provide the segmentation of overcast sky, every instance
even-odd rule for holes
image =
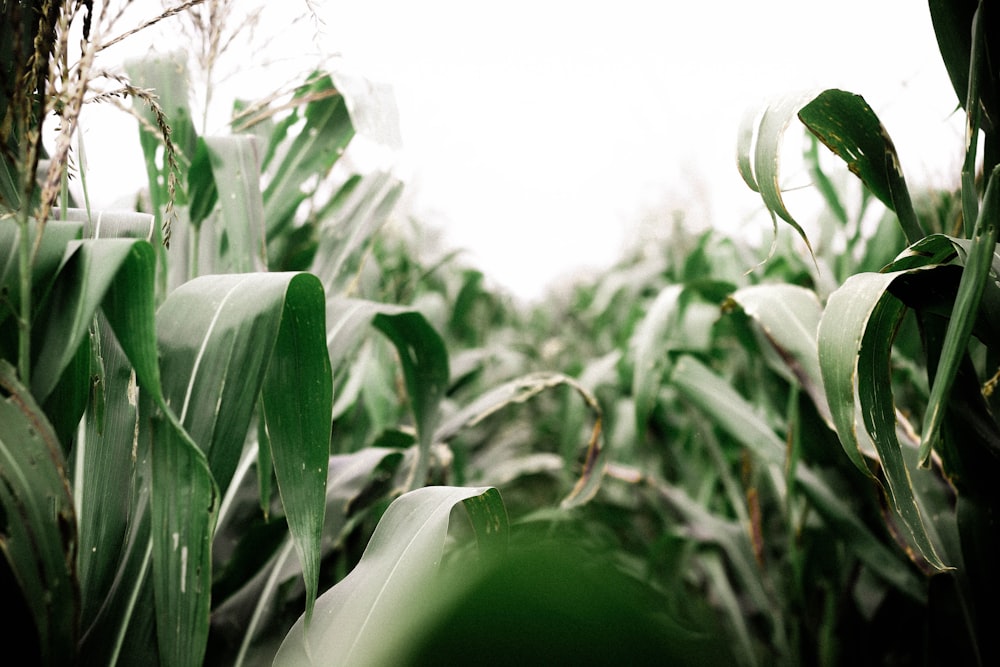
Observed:
[[[285,32],[269,47],[281,58],[301,61],[339,54],[330,64],[394,86],[403,140],[400,169],[409,179],[416,211],[445,230],[448,244],[469,249],[469,258],[501,286],[527,298],[537,297],[552,280],[573,270],[611,265],[628,243],[644,211],[684,207],[696,218],[729,229],[739,228],[758,207],[756,196],[744,187],[735,169],[735,127],[748,104],[800,89],[840,87],[863,95],[892,134],[911,182],[954,174],[962,151],[952,112],[956,101],[939,58],[925,3],[908,0],[777,0],[688,3],[621,0],[614,2],[510,0],[498,4],[451,0],[313,1],[318,21],[308,20]],[[234,83],[253,81],[254,72],[246,71]]]

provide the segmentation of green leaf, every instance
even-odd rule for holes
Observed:
[[[73,663],[79,634],[80,597],[76,578],[77,534],[76,519],[62,450],[51,427],[29,392],[17,381],[15,370],[4,360],[0,360],[0,503],[2,523],[0,531],[0,547],[29,606],[38,635],[43,664],[57,665]]]
[[[153,582],[156,604],[156,632],[161,662],[166,665],[194,665],[202,663],[208,638],[212,582],[211,547],[217,515],[219,495],[203,453],[190,439],[173,416],[151,408],[152,436],[152,484],[151,503],[153,558]]]
[[[204,138],[199,136],[188,173],[189,213],[189,223],[200,230],[203,222],[212,212],[219,200],[219,194],[212,166],[212,162],[209,150],[209,145]]]
[[[1000,186],[1000,165],[990,173],[986,192],[975,228],[942,348],[941,356],[934,377],[925,417],[920,452],[921,466],[927,466],[932,449],[938,439],[947,401],[961,361],[965,355],[970,335],[973,330],[987,280],[992,270],[1000,231],[1000,202],[996,191]]]
[[[437,332],[419,312],[405,312],[393,315],[378,313],[373,320],[373,325],[390,339],[397,350],[415,422],[419,446],[419,457],[408,487],[412,489],[423,485],[426,481],[431,446],[440,417],[440,404],[447,391],[450,378],[448,354],[443,341]]]
[[[323,530],[332,416],[333,393],[331,371],[325,338],[325,305],[324,290],[318,279],[309,274],[297,274],[288,284],[281,324],[262,390],[264,417],[277,482],[289,527],[304,571],[307,593],[307,616],[311,611],[316,597],[320,563],[320,546]]]
[[[164,401],[205,456],[215,482],[225,492],[237,467],[259,395],[263,392],[264,418],[282,499],[291,532],[305,564],[306,588],[316,591],[319,541],[322,525],[331,422],[332,383],[325,341],[325,298],[317,277],[302,273],[252,273],[246,274],[203,276],[181,286],[168,297],[157,314]]]
[[[597,398],[586,388],[573,378],[560,373],[540,372],[526,375],[504,383],[485,392],[461,409],[449,415],[434,435],[435,442],[448,442],[463,429],[477,424],[508,406],[526,402],[544,391],[561,386],[569,386],[581,397],[594,416],[594,424],[587,447],[581,474],[570,493],[561,502],[562,507],[569,508],[585,503],[594,497],[603,478],[606,453],[602,441],[602,412]]]
[[[837,89],[831,89],[823,92],[800,109],[798,117],[807,128],[834,153],[844,160],[851,172],[858,176],[870,191],[888,207],[896,212],[908,241],[913,244],[925,235],[914,211],[896,151],[891,139],[876,115],[861,96]]]
[[[371,240],[388,219],[403,191],[403,183],[389,172],[377,172],[353,180],[315,216],[321,221],[317,251],[310,270],[322,279],[328,292],[335,293],[346,291],[349,280],[354,279],[353,273],[345,270],[350,259]]]
[[[822,307],[814,291],[794,285],[777,283],[752,286],[739,290],[731,295],[732,301],[740,306],[749,317],[756,321],[764,335],[814,402],[820,414],[833,426],[823,388],[818,356],[817,332],[822,312]]]
[[[475,528],[489,531],[479,539],[504,539],[508,529],[506,513],[498,492],[492,488],[426,487],[406,493],[391,504],[380,521],[358,565],[340,582],[319,598],[310,625],[302,616],[284,639],[273,665],[348,665],[353,666],[389,664],[405,646],[421,618],[421,592],[428,590],[442,556],[450,516],[456,504],[476,500],[472,511],[480,516],[473,524]]]
[[[76,354],[80,345],[90,328],[95,311],[107,298],[129,300],[131,286],[151,286],[148,277],[155,261],[153,247],[146,241],[130,239],[99,239],[71,243],[66,252],[66,256],[43,312],[43,317],[38,326],[37,362],[33,370],[32,391],[37,400],[45,401]],[[142,294],[137,297],[140,301],[148,295]]]
[[[700,410],[712,418],[718,426],[765,463],[785,468],[785,443],[755,411],[751,405],[722,378],[691,356],[683,356],[675,363],[670,382]],[[801,460],[794,468],[794,479],[820,515],[827,521],[852,552],[875,573],[915,600],[921,600],[926,596],[922,583],[912,570],[900,561],[894,551],[878,540],[841,498]]]
[[[226,272],[242,272],[267,270],[266,234],[263,201],[260,184],[260,163],[255,138],[251,136],[225,136],[205,138],[211,160],[211,166],[214,176],[210,176],[217,187],[225,234],[224,261],[223,267]]]
[[[784,134],[797,111],[814,95],[807,93],[785,95],[766,106],[762,112],[755,109],[746,113],[740,125],[737,150],[738,167],[744,180],[751,189],[759,193],[772,218],[776,215],[793,227],[805,243],[812,255],[812,248],[805,231],[788,210],[783,200],[780,179],[779,158]]]
[[[959,103],[968,111],[968,98],[970,74],[973,70],[974,18],[979,7],[984,7],[987,15],[980,17],[987,27],[996,16],[989,13],[994,9],[990,3],[982,3],[977,0],[930,0],[928,4],[939,50]],[[1000,121],[998,117],[1000,100],[995,65],[1000,59],[1000,42],[993,31],[987,28],[984,32],[984,51],[978,59],[978,83],[980,90],[979,99],[992,128],[996,129]]]
[[[682,306],[680,302],[683,289],[681,285],[669,285],[660,292],[637,327],[630,344],[634,361],[634,372],[632,382],[632,391],[635,401],[636,424],[640,433],[645,430],[650,414],[655,406],[661,386],[661,382],[668,365],[671,334],[681,316]]]
[[[857,427],[857,417],[860,412],[867,431],[864,437],[874,445],[888,487],[887,492],[893,508],[904,522],[922,557],[937,570],[947,569],[930,538],[914,492],[910,471],[905,463],[896,433],[897,423],[891,385],[889,358],[896,331],[906,307],[888,292],[891,283],[903,273],[856,274],[830,296],[819,329],[819,351],[821,368],[833,419],[843,447],[858,469],[874,479],[881,481],[877,468],[869,467]]]
[[[310,80],[296,91],[293,103],[301,105],[276,129],[264,160],[264,164],[271,176],[263,195],[269,239],[288,226],[299,204],[307,198],[309,191],[305,186],[318,175],[325,175],[342,154],[355,132],[344,100],[329,76],[318,73],[311,75]],[[278,155],[278,147],[283,144],[289,129],[301,120],[306,122],[287,147],[281,151],[282,159],[278,164],[270,164],[272,158]]]

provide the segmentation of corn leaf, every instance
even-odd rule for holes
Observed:
[[[192,441],[172,414],[152,409],[146,411],[152,424],[152,496],[151,501],[153,585],[156,603],[156,632],[161,662],[166,665],[202,664],[208,637],[212,579],[211,548],[217,514],[219,494],[202,451]]]
[[[96,239],[70,244],[45,308],[43,318],[38,327],[38,360],[33,370],[32,391],[38,400],[45,401],[56,386],[63,372],[73,359],[90,328],[95,312],[109,294],[116,295],[126,292],[129,285],[145,285],[145,275],[154,265],[154,250],[147,241],[127,239]],[[118,289],[112,289],[112,285],[120,285]]]
[[[303,568],[307,591],[307,613],[311,610],[316,597],[324,519],[328,461],[330,450],[333,392],[330,364],[325,341],[325,302],[323,288],[319,281],[309,274],[300,274],[289,282],[285,297],[284,311],[262,390],[263,415],[278,486],[289,527]]]
[[[223,268],[225,272],[266,271],[267,263],[266,237],[263,202],[260,184],[260,161],[254,136],[234,136],[210,137],[205,139],[211,161],[212,179],[216,185],[224,228],[218,234],[225,234],[224,259]]]
[[[817,332],[822,311],[821,305],[815,292],[795,285],[778,283],[752,286],[741,289],[731,295],[732,302],[739,305],[749,317],[757,323],[766,338],[778,353],[793,375],[813,401],[822,417],[832,426],[829,415],[829,410],[822,386],[822,379],[818,357]]]
[[[737,158],[740,174],[750,188],[759,193],[768,211],[788,223],[799,235],[812,253],[811,245],[805,231],[788,210],[783,199],[780,178],[780,153],[785,131],[800,108],[814,96],[811,92],[786,95],[766,106],[762,111],[753,108],[745,114],[740,124],[737,149]]]
[[[798,116],[807,129],[845,162],[852,173],[858,176],[870,191],[897,215],[908,241],[913,244],[925,235],[913,208],[894,144],[876,115],[861,96],[837,89],[830,89],[821,93],[799,110]]]
[[[729,383],[691,356],[683,356],[676,362],[670,380],[699,410],[712,418],[717,425],[763,462],[785,468],[785,443]],[[794,467],[794,479],[816,510],[844,540],[844,544],[864,563],[882,578],[916,600],[925,598],[923,586],[913,570],[903,564],[895,553],[879,540],[857,517],[851,508],[819,477],[801,461]]]
[[[997,255],[997,244],[1000,233],[1000,203],[997,191],[1000,186],[1000,167],[996,167],[990,175],[984,200],[976,224],[955,301],[954,308],[949,321],[933,383],[924,422],[920,453],[921,466],[926,466],[933,448],[939,437],[941,425],[944,419],[945,406],[976,321],[987,279],[993,269],[993,263]]]
[[[324,336],[325,301],[322,287],[313,275],[298,273],[256,273],[206,276],[192,280],[171,293],[158,312],[158,336],[164,382],[164,403],[174,410],[184,428],[205,455],[215,481],[225,493],[239,460],[258,396],[263,391],[264,416],[279,489],[291,532],[305,565],[306,586],[315,592],[320,532],[322,528],[331,417],[332,383]]]
[[[3,509],[3,528],[0,532],[0,548],[29,606],[38,635],[44,665],[72,664],[79,635],[79,592],[76,579],[76,559],[78,544],[76,520],[65,462],[60,445],[46,418],[26,388],[18,382],[13,366],[0,359],[0,505]]]
[[[318,219],[324,221],[320,226],[318,246],[310,271],[320,277],[329,293],[338,293],[346,290],[348,280],[354,280],[353,274],[345,269],[350,258],[371,239],[385,223],[403,192],[403,183],[389,172],[377,172],[352,181],[317,214]]]
[[[911,482],[911,472],[906,466],[896,432],[896,417],[891,385],[889,357],[896,330],[905,311],[904,305],[888,292],[890,286],[902,273],[856,274],[830,296],[819,329],[819,358],[832,416],[845,451],[857,467],[868,476],[879,481],[879,476],[867,464],[857,430],[857,413],[861,414],[869,437],[878,454],[892,507],[902,519],[922,557],[937,570],[947,569],[930,538]]]
[[[655,406],[662,379],[668,365],[671,333],[681,315],[682,306],[680,302],[683,289],[681,285],[672,285],[662,289],[637,327],[630,344],[634,361],[634,370],[632,382],[632,392],[635,399],[635,411],[636,425],[640,432],[644,431],[650,414]]]
[[[344,99],[333,83],[329,75],[314,73],[308,82],[297,89],[293,101],[298,106],[276,129],[264,158],[264,165],[270,177],[263,196],[269,239],[290,224],[297,208],[309,195],[312,190],[306,185],[318,175],[325,175],[342,154],[355,133]],[[285,144],[289,129],[304,119],[304,125],[287,146]]]
[[[387,336],[396,348],[403,372],[411,408],[415,422],[419,447],[419,455],[412,482],[414,488],[425,483],[428,461],[435,431],[440,419],[440,404],[446,393],[450,377],[448,354],[443,341],[437,332],[419,312],[404,312],[393,315],[380,313],[375,316],[372,322],[377,329]]]
[[[459,410],[447,416],[434,436],[435,442],[448,442],[463,429],[477,424],[508,406],[523,403],[547,390],[562,386],[569,386],[581,397],[595,419],[583,462],[581,473],[570,493],[561,501],[562,508],[569,508],[588,502],[597,492],[603,478],[606,455],[602,440],[602,412],[598,400],[590,391],[574,378],[558,373],[540,372],[523,376],[497,386],[485,392]]]
[[[462,501],[469,510],[469,502],[477,498],[470,511],[479,516],[473,523],[477,536],[487,552],[506,542],[507,527],[506,513],[499,492],[492,488],[424,487],[405,494],[394,501],[382,517],[358,565],[340,582],[320,597],[310,624],[301,616],[283,642],[274,660],[275,666],[328,665],[363,666],[389,664],[398,651],[405,649],[405,643],[421,613],[421,591],[427,591],[441,558],[452,508]]]

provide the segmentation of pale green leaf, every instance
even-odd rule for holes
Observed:
[[[319,597],[310,625],[301,617],[286,637],[274,661],[275,666],[316,665],[362,667],[390,664],[419,622],[421,607],[421,592],[429,590],[442,556],[450,516],[456,504],[480,498],[478,510],[486,513],[474,526],[491,525],[490,534],[506,534],[506,516],[498,492],[491,488],[425,487],[407,493],[394,501],[382,517],[358,565],[341,582]]]
[[[668,364],[671,333],[681,315],[682,305],[680,301],[684,286],[670,285],[660,292],[637,327],[630,343],[632,351],[634,370],[632,382],[632,392],[635,401],[636,421],[639,432],[645,430],[649,415],[655,406],[662,379]]]
[[[266,232],[265,227],[263,201],[260,182],[260,160],[254,136],[234,136],[207,137],[205,141],[209,151],[214,178],[218,191],[218,199],[222,217],[225,240],[223,259],[223,271],[228,272],[266,271],[267,263]]]
[[[904,522],[922,557],[936,569],[946,569],[931,540],[914,493],[910,472],[906,466],[897,436],[897,423],[891,387],[889,356],[897,328],[905,307],[888,292],[890,286],[902,273],[856,274],[830,296],[819,329],[819,358],[832,416],[844,450],[857,467],[868,476],[878,479],[877,470],[869,467],[864,449],[866,442],[860,438],[857,429],[857,415],[861,414],[869,438],[876,450],[893,508]]]

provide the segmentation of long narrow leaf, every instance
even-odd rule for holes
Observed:
[[[325,303],[323,287],[315,277],[308,274],[297,274],[288,284],[281,324],[262,390],[264,417],[275,473],[285,513],[303,569],[307,592],[307,614],[311,612],[317,594],[320,560],[320,546],[323,530],[332,416],[333,388],[325,337]]]
[[[871,478],[879,479],[865,459],[862,440],[857,431],[857,414],[861,414],[870,440],[878,453],[892,505],[904,522],[922,557],[936,569],[947,569],[932,543],[916,500],[910,473],[904,462],[896,434],[896,418],[889,374],[889,356],[895,333],[904,312],[904,306],[887,292],[891,283],[903,274],[898,273],[854,275],[839,289],[830,296],[819,330],[820,363],[833,419],[845,451],[858,468]]]
[[[1000,167],[996,167],[990,175],[987,190],[974,233],[946,334],[940,360],[935,374],[924,422],[920,453],[920,462],[922,466],[928,465],[931,451],[937,441],[944,416],[944,407],[973,329],[985,286],[996,256],[998,236],[1000,232],[1000,202],[996,191],[1000,186]]]
[[[431,446],[440,417],[440,403],[446,393],[450,376],[448,355],[442,338],[422,315],[416,312],[405,312],[396,315],[378,314],[373,321],[374,326],[388,337],[397,349],[416,426],[419,446],[419,455],[409,488],[415,488],[425,483]]]
[[[76,580],[77,530],[66,465],[54,433],[29,392],[18,382],[14,369],[5,360],[0,361],[0,506],[3,510],[3,527],[0,531],[0,548],[28,603],[37,632],[43,665],[72,664],[79,633],[79,593]]]

